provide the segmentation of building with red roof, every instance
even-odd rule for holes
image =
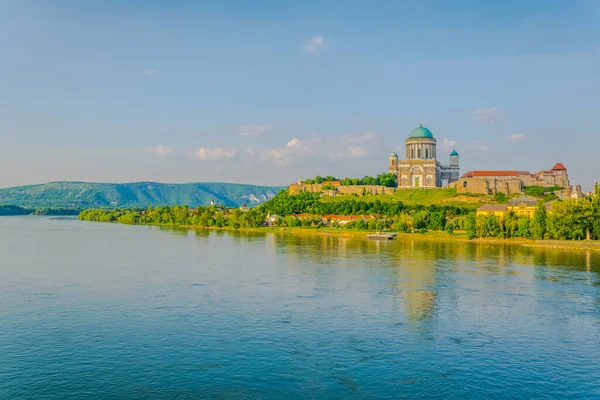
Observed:
[[[561,163],[556,163],[552,169],[548,170],[542,170],[534,174],[528,171],[510,170],[473,170],[466,173],[455,183],[451,186],[456,188],[458,193],[468,193],[491,194],[503,193],[507,195],[518,193],[522,193],[526,186],[558,187],[563,189],[558,193],[559,197],[564,197],[569,195],[571,191],[571,185],[568,176],[566,167]]]

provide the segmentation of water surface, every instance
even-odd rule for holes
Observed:
[[[0,399],[141,399],[334,398],[357,399],[394,398],[600,398],[600,255],[594,252],[529,248],[520,246],[410,241],[373,242],[357,238],[269,233],[246,234],[95,223],[36,217],[0,217]]]

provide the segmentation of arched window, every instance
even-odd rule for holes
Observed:
[[[467,186],[467,181],[463,181],[463,188],[466,188]]]
[[[429,157],[429,151],[427,148],[425,151],[425,158],[428,159]]]

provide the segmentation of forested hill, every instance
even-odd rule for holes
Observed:
[[[118,184],[113,183],[51,182],[51,183],[0,189],[0,204],[6,204],[29,207],[88,208],[109,208],[146,207],[150,204],[155,205],[186,205],[193,207],[200,205],[208,205],[213,197],[218,204],[226,206],[237,206],[246,204],[250,206],[262,203],[275,196],[284,187],[264,186],[224,183],[201,183],[169,184],[150,182],[141,182]]]

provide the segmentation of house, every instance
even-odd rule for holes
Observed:
[[[280,215],[274,214],[272,215],[269,213],[266,218],[264,224],[263,222],[263,226],[276,226],[278,221],[283,217],[278,216]]]
[[[492,214],[498,217],[504,217],[507,213],[512,212],[519,217],[533,218],[535,212],[538,208],[537,199],[526,196],[521,196],[511,200],[506,204],[486,204],[477,209],[476,216],[478,217]],[[545,206],[547,213],[552,213],[553,211],[552,203],[547,203]]]
[[[250,207],[246,204],[245,204],[241,206],[240,205],[240,210],[244,212],[249,211]]]
[[[332,223],[336,223],[341,226],[345,226],[347,224],[351,222],[355,222],[361,220],[365,221],[373,218],[373,216],[355,215],[344,216],[331,214],[332,215],[324,215],[322,218],[324,225],[329,225]]]

